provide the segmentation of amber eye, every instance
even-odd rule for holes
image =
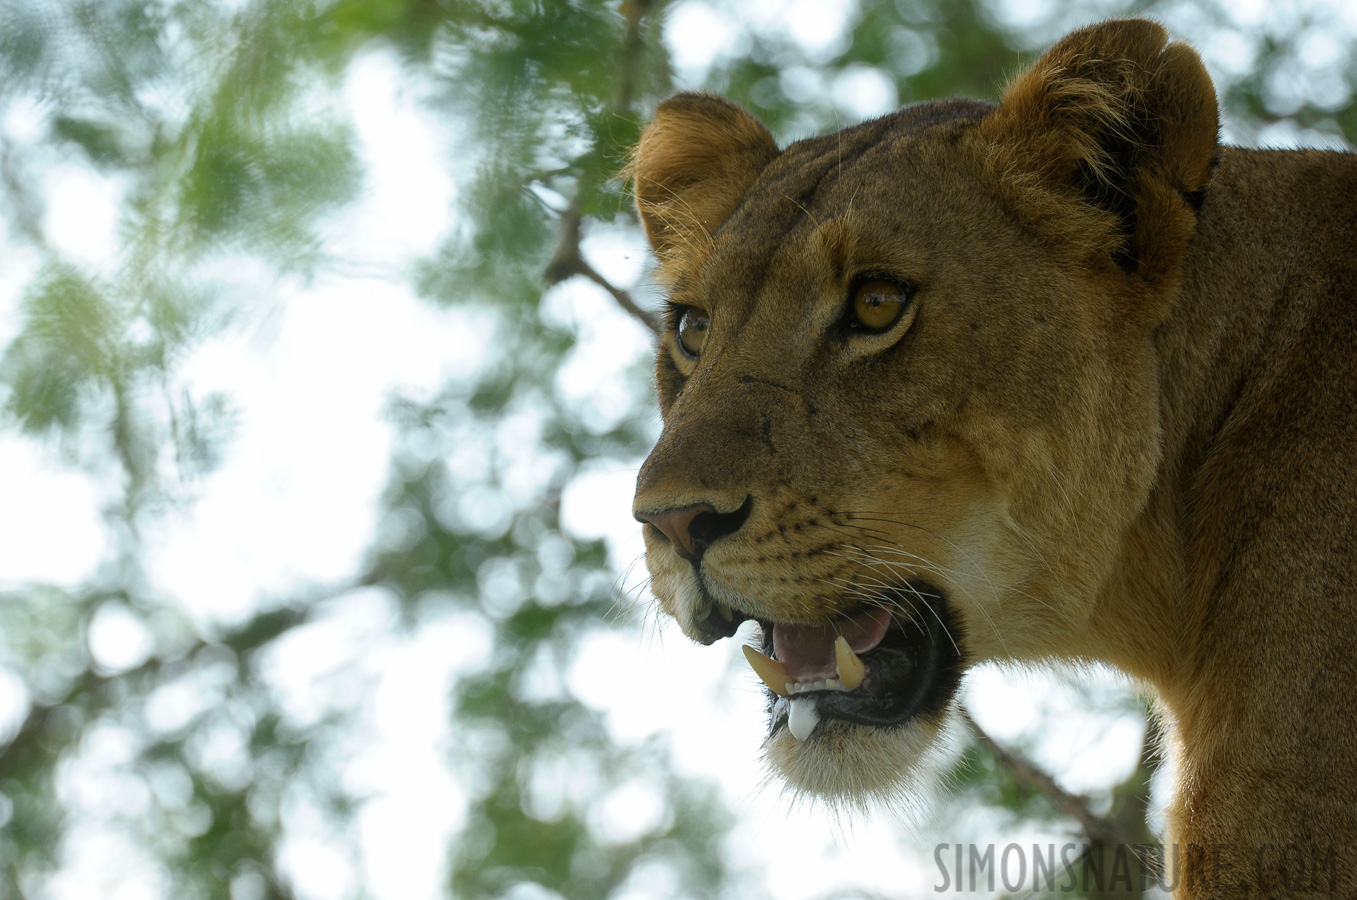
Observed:
[[[693,307],[686,307],[679,320],[677,331],[678,342],[681,350],[691,358],[697,358],[700,354],[704,345],[710,325],[710,320],[707,314]]]
[[[869,279],[856,284],[852,290],[850,312],[853,326],[872,332],[884,331],[898,321],[909,305],[911,295],[899,285],[880,279]]]

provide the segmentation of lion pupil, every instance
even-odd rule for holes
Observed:
[[[684,312],[679,325],[679,341],[684,351],[690,356],[696,357],[700,352],[704,343],[706,332],[709,326],[709,319],[691,308]]]
[[[885,329],[895,322],[903,308],[902,298],[898,289],[893,285],[879,281],[872,281],[859,288],[854,297],[854,316],[860,326],[875,331]]]

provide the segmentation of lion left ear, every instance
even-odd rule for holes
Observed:
[[[1166,29],[1151,20],[1131,19],[1105,22],[1069,34],[1009,86],[998,109],[979,126],[990,146],[988,162],[1019,217],[1087,256],[1105,259],[1152,282],[1175,278],[1187,243],[1195,227],[1194,206],[1199,204],[1217,152],[1218,118],[1215,89],[1198,55],[1184,43],[1170,43]]]

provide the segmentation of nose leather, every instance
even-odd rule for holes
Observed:
[[[694,561],[699,558],[700,552],[691,534],[691,524],[698,515],[716,510],[708,504],[697,504],[691,506],[673,509],[667,509],[657,513],[638,515],[639,518],[657,527],[669,540],[680,556],[690,561]]]

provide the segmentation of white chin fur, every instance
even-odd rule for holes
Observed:
[[[809,739],[798,742],[784,726],[763,743],[764,756],[773,774],[780,777],[792,793],[824,802],[827,806],[865,808],[878,804],[915,806],[930,800],[945,766],[954,758],[960,745],[961,722],[953,710],[949,710],[939,723],[917,720],[897,728],[875,728],[834,720],[821,720]]]

